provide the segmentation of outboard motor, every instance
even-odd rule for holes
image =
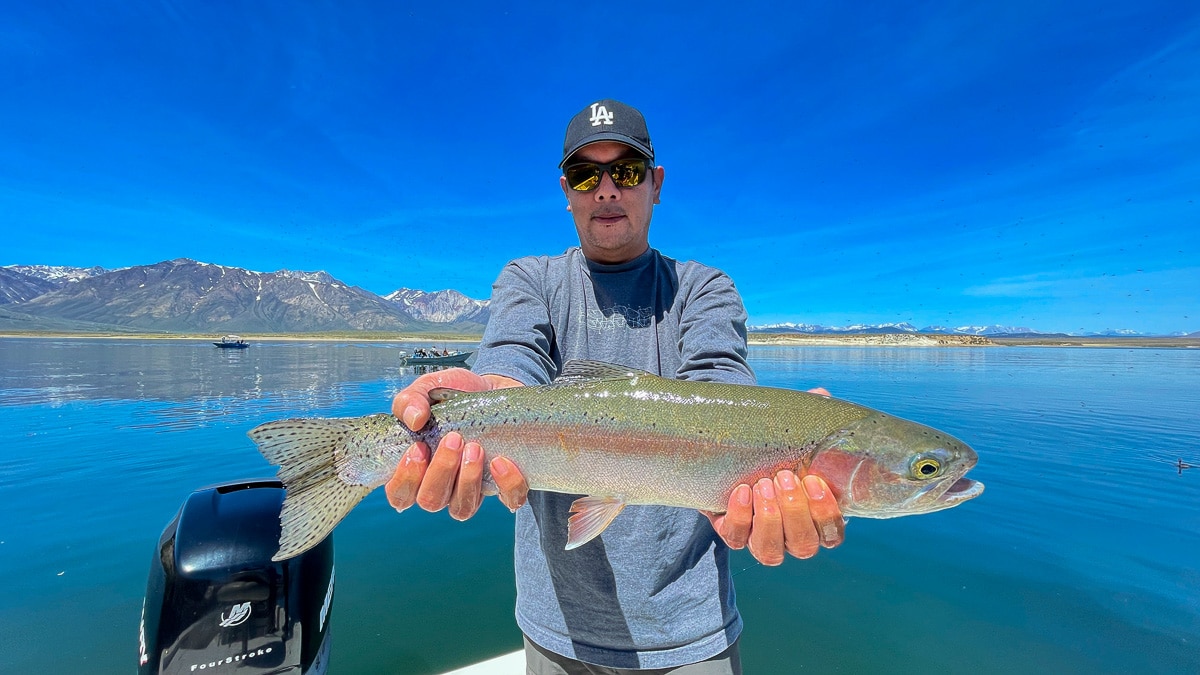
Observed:
[[[152,559],[139,634],[139,675],[194,673],[257,673],[277,675],[325,675],[329,658],[329,625],[334,583],[332,536],[299,556],[280,562],[272,562],[280,537],[279,517],[284,495],[283,485],[275,479],[222,484],[193,492],[162,534]]]

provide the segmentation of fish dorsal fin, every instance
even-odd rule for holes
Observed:
[[[633,377],[658,376],[650,372],[600,361],[586,360],[571,360],[564,364],[561,374],[555,379],[555,383],[564,382],[574,382],[611,379],[627,379]]]
[[[571,550],[583,545],[602,533],[623,509],[626,505],[624,501],[615,497],[601,497],[587,496],[575,500],[570,507],[571,515],[568,519],[568,536],[565,550]]]
[[[435,403],[445,402],[461,394],[468,393],[462,390],[444,387],[439,387],[430,390],[429,395],[430,400]]]

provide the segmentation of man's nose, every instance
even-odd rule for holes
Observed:
[[[615,183],[609,173],[606,171],[601,175],[599,184],[595,190],[595,197],[596,201],[616,200],[620,199],[620,189]]]

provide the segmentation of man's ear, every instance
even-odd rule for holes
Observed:
[[[568,203],[566,209],[569,213],[572,210],[570,205],[569,200],[570,195],[569,190],[565,176],[560,176],[560,187],[564,194],[564,196],[568,198]]]

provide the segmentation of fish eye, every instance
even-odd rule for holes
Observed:
[[[930,457],[920,457],[913,461],[912,468],[914,477],[921,479],[927,479],[935,477],[941,473],[942,465],[937,459]]]

